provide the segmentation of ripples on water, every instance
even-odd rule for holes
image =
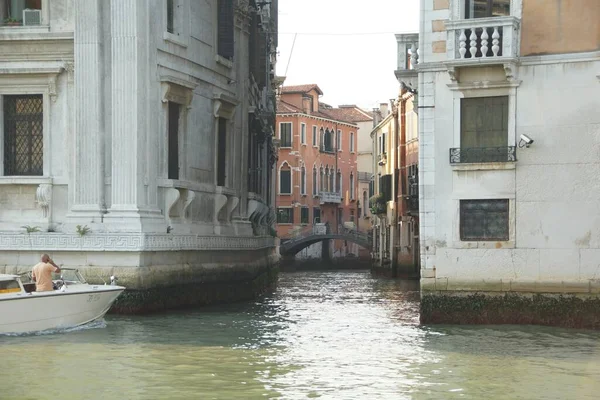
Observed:
[[[141,317],[107,316],[107,323],[57,334],[0,337],[2,380],[0,399],[261,399],[267,398],[304,399],[598,399],[600,391],[600,333],[537,327],[496,327],[418,326],[418,293],[406,283],[372,278],[367,272],[302,272],[281,275],[279,286],[273,294],[253,303]]]

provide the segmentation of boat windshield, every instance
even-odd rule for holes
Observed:
[[[70,284],[75,284],[80,283],[84,284],[87,283],[85,279],[77,269],[65,268],[61,268],[61,270],[60,275],[65,282],[65,283]]]
[[[0,283],[0,295],[4,294],[15,293],[21,292],[21,288],[17,280],[15,279],[11,279],[13,280],[1,280]]]

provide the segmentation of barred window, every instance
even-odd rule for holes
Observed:
[[[4,95],[3,100],[4,134],[4,175],[11,176],[27,175],[32,176],[43,176],[43,95]]]
[[[509,199],[495,199],[493,200],[460,200],[460,239],[463,241],[505,241],[509,240]]]
[[[293,222],[293,208],[278,208],[277,211],[277,223],[282,224],[292,224]]]

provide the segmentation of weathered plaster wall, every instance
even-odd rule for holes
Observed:
[[[521,37],[521,56],[549,54],[562,54],[580,52],[599,51],[600,47],[600,3],[596,0],[524,0]]]
[[[595,177],[600,176],[600,118],[596,111],[600,105],[597,74],[600,62],[577,62],[521,66],[518,77],[522,82],[516,92],[516,133],[509,145],[518,144],[520,134],[525,134],[536,140],[531,147],[517,149],[518,163],[511,165],[497,165],[498,169],[452,168],[448,161],[448,148],[459,147],[453,92],[446,87],[450,82],[445,72],[435,74],[435,173],[428,179],[433,180],[434,186],[423,185],[424,209],[435,211],[434,226],[422,226],[422,234],[427,240],[424,255],[438,280],[481,282],[492,280],[519,282],[537,281],[537,291],[543,291],[544,282],[584,283],[598,278],[600,259],[600,185]],[[508,198],[510,202],[510,236],[508,242],[461,242],[459,235],[459,199],[480,199],[484,198]],[[571,101],[561,101],[555,94],[569,92]],[[426,150],[428,143],[424,142],[421,148]]]

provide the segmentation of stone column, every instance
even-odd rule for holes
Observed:
[[[100,223],[105,210],[104,187],[104,154],[103,83],[102,66],[103,62],[102,45],[102,23],[101,8],[102,0],[79,0],[74,3],[76,16],[75,25],[74,47],[75,83],[75,103],[74,166],[72,187],[73,195],[73,202],[70,210],[69,217],[75,220]]]
[[[160,218],[160,210],[148,207],[146,197],[145,162],[156,162],[148,159],[146,141],[149,112],[149,102],[148,91],[158,82],[147,74],[149,69],[147,44],[148,38],[148,2],[136,0],[120,0],[110,2],[111,34],[111,58],[112,64],[111,75],[112,161],[111,207],[107,216],[107,222],[117,225],[115,229],[125,231],[154,231],[158,226],[146,227],[146,222],[151,223],[152,218]],[[155,219],[153,223],[165,222],[161,219]]]

